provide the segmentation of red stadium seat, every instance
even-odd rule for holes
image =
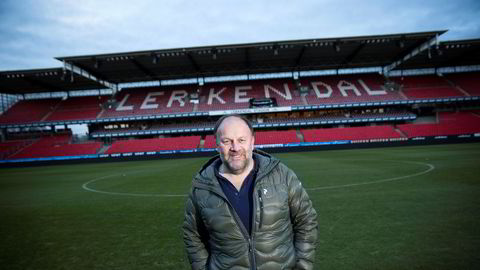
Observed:
[[[275,144],[297,143],[301,141],[300,140],[297,136],[296,130],[288,130],[284,131],[259,131],[255,132],[255,145],[274,144]]]
[[[216,148],[216,143],[214,135],[207,135],[205,139],[204,146],[204,148]]]
[[[307,77],[300,79],[303,86],[307,85],[310,89],[306,97],[302,97],[291,79],[253,80],[249,81],[213,83],[204,85],[199,96],[199,104],[195,105],[189,101],[189,95],[197,91],[197,85],[186,85],[162,87],[132,88],[121,91],[116,97],[119,106],[102,111],[101,105],[108,97],[71,97],[66,100],[54,99],[21,101],[16,104],[0,117],[0,123],[6,124],[69,120],[89,120],[97,117],[104,118],[145,115],[156,115],[172,113],[206,112],[220,110],[236,110],[249,108],[249,99],[270,97],[276,99],[278,106],[305,105],[340,104],[379,101],[393,101],[414,99],[456,97],[468,95],[476,95],[480,93],[478,73],[467,73],[463,74],[450,74],[446,78],[457,84],[459,88],[453,86],[444,78],[432,75],[397,77],[392,79],[404,88],[400,91],[386,90],[384,86],[384,78],[378,74],[337,75],[333,76]]]
[[[311,89],[307,98],[308,104],[330,104],[335,103],[337,104],[348,103],[382,101],[401,100],[405,99],[396,91],[387,90],[383,87],[384,81],[383,77],[377,74],[362,74],[363,75],[327,76],[314,78],[302,79],[302,85],[308,85]]]
[[[442,98],[451,97],[456,97],[465,96],[465,94],[449,84],[445,79],[434,75],[423,75],[419,76],[397,77],[392,79],[399,84],[403,85],[403,89],[402,92],[410,99]]]
[[[370,126],[366,127],[359,127],[337,128],[313,129],[301,129],[304,136],[304,140],[307,142],[321,142],[341,140],[353,140],[351,141],[360,140],[385,139],[394,138],[402,138],[402,135],[394,130],[393,126]]]
[[[107,99],[107,96],[90,96],[88,97],[71,97],[61,102],[60,103],[54,112],[49,115],[45,120],[46,121],[85,120],[95,119],[102,109],[101,106]]]
[[[90,142],[75,144],[70,144],[71,135],[56,135],[42,138],[38,140],[31,145],[27,147],[15,154],[8,158],[14,159],[25,158],[36,158],[58,156],[72,156],[94,154],[102,147],[102,143],[98,142]]]
[[[39,122],[43,120],[46,116],[54,110],[61,100],[59,99],[41,99],[39,100],[24,100],[20,101],[15,104],[6,112],[0,116],[0,124],[9,124],[30,123]]]
[[[478,72],[470,72],[468,73],[461,73],[449,74],[445,74],[445,77],[461,88],[462,90],[466,91],[469,95],[474,96],[480,96],[480,73]]]
[[[197,148],[197,147],[200,142],[200,136],[190,136],[186,137],[159,138],[147,139],[143,139],[121,140],[115,141],[106,152],[108,154],[120,153],[139,152],[146,152],[166,150],[172,150],[193,149]]]
[[[33,140],[14,140],[10,141],[0,142],[0,159],[5,159],[9,157],[11,155],[17,152],[23,148],[31,144]]]
[[[423,124],[408,124],[398,125],[398,128],[410,137],[429,136],[440,136],[469,134],[476,133],[480,133],[480,116],[471,112],[443,112],[439,114],[439,123]]]

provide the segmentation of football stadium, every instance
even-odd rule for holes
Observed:
[[[183,242],[182,226],[186,199],[193,176],[207,159],[217,154],[213,128],[222,115],[241,114],[252,120],[255,130],[255,147],[274,155],[295,171],[306,189],[318,213],[319,230],[315,266],[319,269],[476,269],[480,263],[480,39],[439,41],[446,30],[364,36],[291,40],[57,57],[60,67],[0,72],[0,264],[2,269],[190,269]]]

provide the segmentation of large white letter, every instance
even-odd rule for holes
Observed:
[[[372,90],[362,81],[364,80],[359,79],[358,81],[362,86],[368,94],[373,96],[376,95],[385,95],[387,94],[385,90]]]
[[[287,83],[284,83],[285,94],[280,92],[280,91],[270,85],[264,85],[265,96],[266,98],[270,98],[270,94],[269,90],[271,90],[281,96],[285,99],[287,100],[291,100],[292,98],[291,93],[290,91]]]
[[[116,111],[126,111],[133,110],[133,105],[125,106],[124,105],[129,97],[130,95],[131,94],[126,94],[118,106],[117,105]]]
[[[242,103],[249,102],[249,99],[251,98],[241,98],[247,95],[247,92],[240,90],[250,90],[253,88],[250,86],[238,86],[236,87],[235,88],[235,103]]]
[[[181,107],[183,107],[185,104],[184,98],[189,94],[184,90],[176,90],[174,91],[173,91],[168,102],[167,107],[169,108],[171,107],[174,100],[178,101]]]
[[[210,90],[207,104],[210,105],[212,104],[213,98],[216,98],[221,104],[225,104],[226,103],[219,95],[225,91],[226,89],[226,87],[224,87],[216,93],[214,92],[214,88],[211,88]]]
[[[349,95],[345,92],[348,90],[355,91],[353,92],[357,95],[355,96],[361,96],[361,94],[360,92],[355,85],[344,80],[340,80],[337,86],[339,89],[342,95],[342,96],[346,97]]]
[[[156,109],[160,106],[157,104],[147,104],[150,102],[155,102],[156,100],[155,96],[159,96],[164,94],[164,92],[162,91],[160,92],[152,92],[148,93],[141,106],[140,109]]]
[[[331,97],[333,91],[331,86],[327,84],[320,81],[318,82],[312,82],[311,84],[316,94],[317,98],[327,98]],[[325,93],[321,93],[319,87],[317,86],[322,86],[328,91]]]

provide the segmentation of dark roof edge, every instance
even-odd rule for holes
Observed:
[[[53,67],[51,68],[32,69],[15,70],[1,71],[0,70],[0,74],[8,74],[25,73],[32,74],[46,72],[62,71],[64,69],[61,67]]]
[[[480,43],[480,38],[473,38],[471,39],[455,40],[440,41],[440,44],[456,44],[473,43]]]
[[[201,46],[195,47],[175,48],[163,49],[147,50],[116,53],[98,54],[75,56],[69,56],[56,57],[54,58],[60,61],[67,61],[72,60],[91,59],[97,57],[101,58],[103,57],[126,56],[144,55],[149,54],[167,52],[184,52],[213,49],[220,49],[254,47],[269,45],[289,45],[310,43],[323,42],[331,42],[354,41],[370,39],[412,37],[442,35],[449,30],[436,30],[438,31],[418,32],[398,33],[394,34],[372,35],[361,36],[339,37],[325,38],[292,40],[274,41],[270,41],[251,43],[228,44],[218,45]]]

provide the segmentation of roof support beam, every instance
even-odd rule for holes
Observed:
[[[413,57],[426,50],[430,48],[434,45],[438,45],[438,34],[437,34],[432,38],[428,40],[420,45],[416,47],[404,56],[402,57],[398,60],[384,67],[383,68],[383,72],[387,77],[389,73],[389,72],[408,60]]]
[[[299,66],[299,65],[301,62],[303,58],[306,48],[306,47],[307,46],[303,45],[298,55],[295,60],[295,66]]]
[[[346,57],[345,58],[343,61],[343,64],[349,64],[359,53],[364,47],[365,45],[365,43],[361,43],[361,44],[357,46],[353,52]]]
[[[101,78],[92,71],[87,68],[77,64],[77,66],[72,63],[68,63],[64,61],[64,69],[68,70],[73,73],[77,74],[90,80],[92,80],[112,90],[114,94],[116,93],[118,89],[118,85]]]
[[[245,66],[247,69],[251,67],[250,54],[249,48],[247,46],[244,50],[245,54]]]
[[[146,68],[140,63],[135,59],[130,59],[131,62],[141,71],[147,76],[151,78],[152,80],[156,80],[155,76],[150,70]]]
[[[187,54],[186,54],[190,62],[194,68],[196,72],[200,72],[201,70],[195,59],[193,57],[189,51]]]

